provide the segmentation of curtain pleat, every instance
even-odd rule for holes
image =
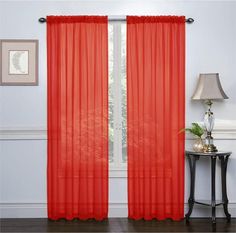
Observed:
[[[160,220],[168,218],[175,220],[180,220],[184,214],[184,134],[179,133],[180,129],[184,127],[185,123],[185,17],[165,16],[144,17],[128,16],[127,19],[127,118],[128,164],[128,206],[129,218],[135,219],[139,219],[143,218],[147,220],[155,218]]]
[[[107,218],[108,210],[108,39],[108,21],[106,16],[47,16],[47,54],[48,76],[48,167],[47,172],[48,216],[51,219],[57,219],[62,218],[71,219],[76,218],[83,219],[94,218],[98,220]]]

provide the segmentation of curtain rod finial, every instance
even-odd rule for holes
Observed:
[[[38,21],[41,23],[42,23],[46,22],[46,18],[41,17],[41,19],[40,17]]]
[[[192,18],[187,18],[186,21],[188,23],[193,23],[194,21],[194,19]]]

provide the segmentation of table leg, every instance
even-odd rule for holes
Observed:
[[[217,157],[213,156],[211,158],[211,197],[212,195],[211,199],[212,213],[212,223],[215,224],[216,222],[216,214],[215,216],[216,208],[215,191],[215,176],[216,162],[216,158]]]
[[[227,165],[229,155],[225,155],[227,156],[222,156],[220,157],[221,163],[221,171],[222,187],[222,195],[224,211],[227,218],[228,222],[231,220],[231,216],[228,211],[228,201],[227,192],[226,181]]]
[[[199,158],[199,156],[192,156],[188,154],[187,157],[189,162],[190,172],[191,181],[190,182],[190,195],[188,200],[189,208],[188,212],[185,216],[187,221],[189,221],[189,218],[192,212],[194,204],[194,200],[195,186],[195,180],[196,166],[196,162]]]

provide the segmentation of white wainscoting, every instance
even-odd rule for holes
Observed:
[[[19,201],[10,200],[6,202],[6,200],[0,201],[0,217],[5,218],[32,218],[47,217],[47,207],[45,201],[41,203],[23,203]],[[47,140],[47,132],[46,127],[5,127],[0,128],[0,142],[9,141],[13,144],[15,140],[30,141],[44,140],[43,141]],[[216,140],[223,141],[229,141],[236,140],[236,121],[230,121],[232,122],[227,121],[227,123],[220,123],[216,124],[214,130],[213,135]],[[127,209],[127,200],[121,203],[115,201],[122,200],[118,198],[119,199],[113,199],[109,205],[109,217],[127,217],[128,210]],[[122,182],[126,183],[127,171],[123,168],[112,168],[108,177],[116,184],[115,180],[119,181],[124,185]],[[209,217],[211,213],[209,208],[203,206],[195,205],[192,217]],[[232,199],[232,194],[231,196],[231,201],[229,204],[229,211],[233,217],[236,217],[236,207],[235,198]],[[220,205],[217,209],[217,217],[224,217],[223,209]],[[190,136],[186,136],[187,141],[194,139]],[[187,202],[185,205],[185,212],[187,212],[188,208]],[[232,176],[231,178],[231,185],[232,183]]]

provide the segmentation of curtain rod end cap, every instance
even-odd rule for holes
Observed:
[[[38,21],[41,23],[47,22],[46,21],[46,19],[42,17],[41,18],[40,17]]]
[[[194,21],[194,19],[192,18],[187,18],[186,21],[188,23],[193,23]]]

